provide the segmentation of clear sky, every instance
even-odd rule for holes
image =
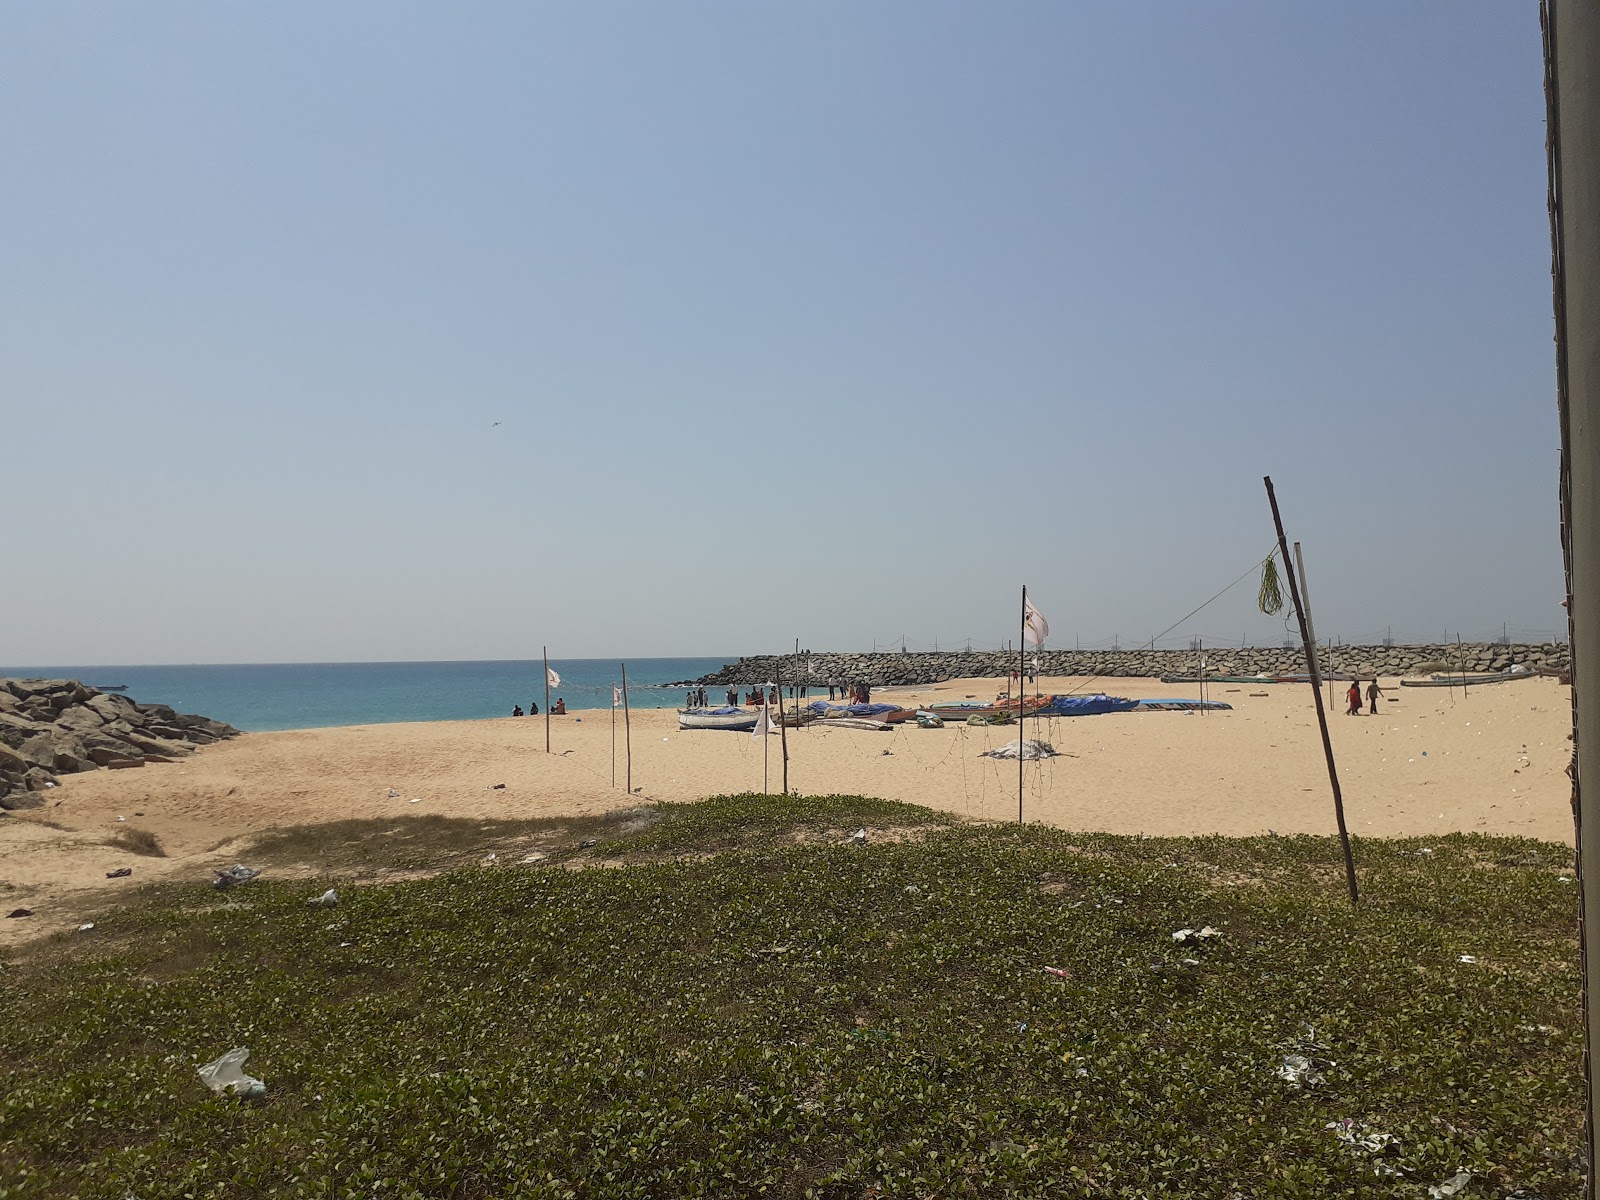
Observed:
[[[1261,476],[1273,475],[1292,537],[1304,541],[1319,635],[1416,639],[1564,630],[1556,500],[1557,453],[1539,28],[1533,1],[1398,3],[737,2],[120,4],[59,2],[0,6],[0,492],[5,529],[0,664],[492,658],[759,653],[792,647],[996,645],[1015,634],[1018,586],[1027,582],[1061,644],[1146,640],[1250,567],[1274,542]],[[1283,623],[1256,615],[1250,580],[1170,636],[1280,641]]]

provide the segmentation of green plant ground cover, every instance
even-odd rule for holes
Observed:
[[[1416,1197],[1465,1170],[1463,1197],[1578,1197],[1583,1163],[1576,899],[1567,847],[1470,835],[1358,843],[1364,900],[1349,906],[1331,838],[1143,839],[964,824],[913,806],[862,799],[738,796],[569,826],[545,860],[525,865],[514,855],[384,887],[273,875],[222,894],[202,884],[145,886],[77,932],[12,951],[0,972],[0,1197],[340,1197]],[[210,1094],[195,1067],[237,1045],[269,1089],[257,1102]],[[539,838],[542,827],[463,822],[430,831],[454,855],[481,838]],[[323,834],[279,834],[278,853],[304,854]],[[382,829],[340,826],[337,845],[363,846]],[[1224,936],[1179,946],[1173,932],[1208,925]],[[329,883],[342,887],[337,908],[307,906]],[[1311,1072],[1298,1084],[1278,1072],[1297,1053]]]

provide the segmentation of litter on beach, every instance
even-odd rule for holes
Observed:
[[[308,906],[333,907],[338,904],[338,896],[335,889],[330,888],[319,896],[311,898],[307,902]]]
[[[1206,925],[1198,931],[1190,928],[1186,928],[1176,931],[1171,935],[1174,942],[1180,945],[1204,944],[1223,938],[1222,932],[1210,926]]]
[[[241,1068],[249,1056],[249,1049],[238,1047],[226,1052],[216,1059],[196,1069],[208,1088],[219,1095],[231,1094],[239,1097],[252,1099],[264,1096],[267,1089],[262,1080],[245,1074]]]
[[[221,891],[237,885],[249,882],[259,876],[260,871],[238,864],[217,873],[212,885]]]
[[[1058,756],[1058,752],[1046,741],[1034,739],[1019,739],[1019,741],[1009,743],[991,750],[982,752],[979,756],[1008,760],[1037,760]]]

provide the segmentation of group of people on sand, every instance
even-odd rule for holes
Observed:
[[[516,718],[526,715],[539,715],[539,708],[536,702],[530,702],[526,714],[520,705],[514,705],[511,715]],[[559,697],[551,709],[551,715],[566,715],[567,711],[564,699]]]
[[[853,704],[867,704],[871,702],[871,686],[864,682],[845,684],[829,684],[829,699],[842,701]]]
[[[1346,695],[1348,706],[1346,715],[1362,715],[1362,694],[1361,681],[1357,679],[1352,681]],[[1370,715],[1376,715],[1378,711],[1378,702],[1383,692],[1374,678],[1366,690],[1366,698],[1370,705]]]

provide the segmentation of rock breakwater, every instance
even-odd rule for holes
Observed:
[[[684,685],[727,686],[766,683],[777,679],[826,686],[830,683],[863,682],[873,686],[923,685],[966,677],[1008,677],[1018,662],[1015,651],[949,652],[818,653],[743,657],[700,679],[680,681]],[[1532,644],[1475,643],[1462,645],[1342,646],[1332,651],[1335,671],[1389,677],[1460,671],[1472,673],[1504,670],[1515,664],[1564,670],[1570,667],[1569,646],[1560,643]],[[1084,677],[1154,677],[1199,672],[1203,653],[1191,650],[1128,650],[1112,651],[1046,650],[1039,655],[1041,675]],[[1211,675],[1266,675],[1304,673],[1306,661],[1300,648],[1217,648],[1204,650],[1205,670]]]
[[[112,769],[140,767],[149,762],[168,762],[190,754],[201,745],[236,736],[240,732],[232,726],[203,717],[179,713],[164,704],[140,704],[118,694],[104,692],[72,680],[0,679],[0,809],[38,808],[60,775],[103,768]]]

